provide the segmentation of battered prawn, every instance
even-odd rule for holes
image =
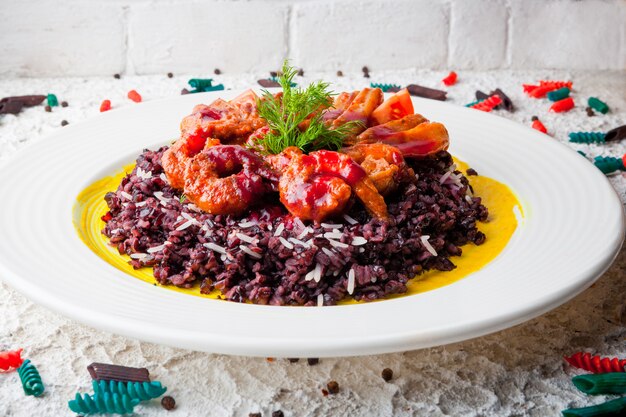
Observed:
[[[352,147],[341,150],[350,157],[363,168],[374,185],[381,195],[386,195],[395,190],[397,185],[396,181],[402,170],[408,169],[400,150],[393,146],[381,143],[375,143],[371,144],[358,144]]]
[[[281,153],[273,155],[271,154],[264,157],[265,160],[276,172],[281,173],[290,163],[292,159],[303,154],[303,153],[298,147],[292,146],[284,149]]]
[[[352,102],[359,93],[359,91],[354,91],[350,93],[346,92],[340,93],[335,99],[331,108],[325,110],[322,115],[323,120],[328,123],[332,123],[336,119],[343,113]]]
[[[218,145],[202,151],[190,160],[186,168],[184,190],[187,199],[203,210],[209,213],[225,215],[229,214],[238,215],[242,213],[259,200],[265,193],[275,189],[278,181],[278,175],[256,154],[238,145]]]
[[[405,157],[422,157],[432,155],[442,150],[446,150],[449,145],[449,137],[448,132],[443,124],[429,121],[419,114],[405,116],[404,118],[372,127],[360,134],[356,139],[358,143],[374,143],[379,142],[394,146],[400,150]]]
[[[360,125],[355,127],[353,131],[353,135],[354,137],[365,130],[372,112],[383,102],[383,93],[381,89],[377,88],[373,89],[369,88],[365,88],[358,93],[350,102],[345,111],[338,116],[332,123],[332,127],[336,128],[352,121],[360,122]]]
[[[202,150],[224,143],[239,143],[248,139],[252,132],[259,131],[267,124],[258,115],[256,107],[256,101],[258,97],[251,89],[229,102],[218,99],[208,105],[201,104],[194,107],[191,115],[185,117],[181,123],[181,138],[165,152],[162,158],[163,168],[171,186],[177,189],[183,189],[185,181],[185,170],[191,159]]]
[[[347,207],[353,192],[362,202],[368,211],[375,217],[383,219],[387,218],[387,208],[384,199],[378,192],[362,167],[355,162],[347,155],[332,151],[322,150],[305,155],[298,155],[294,156],[280,178],[279,184],[280,200],[291,214],[304,220],[320,221],[340,214]]]

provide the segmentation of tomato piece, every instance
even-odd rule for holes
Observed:
[[[383,124],[393,120],[397,120],[409,115],[414,114],[414,109],[410,95],[406,87],[390,97],[373,111],[371,118],[376,124]]]

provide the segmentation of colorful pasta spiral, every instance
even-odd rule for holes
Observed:
[[[562,88],[567,88],[571,90],[572,90],[572,85],[573,85],[572,81],[562,81],[544,80],[540,80],[539,82],[539,86],[542,87],[548,87],[553,89],[554,90]]]
[[[573,143],[584,143],[588,144],[593,143],[605,143],[605,133],[599,132],[570,132],[569,135],[569,141]]]
[[[625,368],[626,366],[626,359],[610,358],[602,357],[598,355],[592,356],[590,353],[578,352],[569,357],[563,357],[570,365],[596,374],[603,373],[622,372],[626,372]]]
[[[27,395],[31,395],[37,397],[43,394],[45,388],[43,384],[42,380],[35,366],[27,358],[23,363],[18,369],[17,371],[21,380],[24,391]]]
[[[125,382],[115,381],[93,380],[93,385],[94,393],[102,396],[106,393],[111,394],[118,394],[142,401],[147,401],[159,397],[165,393],[167,389],[166,387],[162,387],[160,382],[156,381],[150,382]]]
[[[497,95],[492,95],[486,99],[470,107],[482,111],[489,112],[495,107],[502,103],[502,99]]]
[[[572,379],[573,384],[583,393],[592,395],[607,394],[626,394],[626,373],[622,372],[612,372],[610,373],[578,375]]]
[[[594,165],[599,169],[605,174],[610,174],[616,171],[626,171],[624,159],[626,159],[626,154],[623,158],[609,157],[598,156],[594,158]]]
[[[70,410],[78,414],[110,413],[119,414],[128,414],[133,413],[135,406],[141,401],[134,399],[127,395],[111,394],[107,393],[101,394],[96,393],[92,397],[88,394],[81,395],[77,393],[75,399],[68,402],[68,406]]]
[[[370,87],[373,88],[380,88],[383,92],[398,91],[401,89],[401,86],[396,84],[375,83],[370,83]]]
[[[18,368],[22,365],[23,361],[21,357],[22,349],[19,349],[15,351],[0,352],[0,371],[7,371]]]

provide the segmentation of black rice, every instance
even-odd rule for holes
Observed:
[[[199,283],[204,294],[219,289],[227,300],[277,305],[332,305],[349,296],[366,301],[406,292],[408,280],[428,270],[448,271],[456,268],[450,257],[461,255],[463,244],[482,244],[486,236],[476,228],[477,221],[485,221],[488,214],[479,197],[473,197],[466,178],[453,168],[451,155],[443,151],[432,158],[409,163],[415,175],[403,175],[397,191],[388,200],[389,221],[374,220],[359,203],[355,202],[345,217],[321,224],[305,224],[289,215],[274,196],[260,208],[254,208],[241,218],[203,213],[167,184],[160,161],[165,147],[155,151],[146,150],[138,157],[135,169],[123,179],[118,189],[104,196],[111,213],[103,231],[120,253],[131,255],[131,265],[136,268],[153,266],[155,279],[161,284],[190,288]]]

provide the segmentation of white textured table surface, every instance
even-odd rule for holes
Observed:
[[[264,359],[214,355],[164,347],[93,330],[42,308],[0,281],[0,350],[24,347],[26,356],[38,366],[47,389],[43,398],[24,397],[16,372],[0,375],[0,416],[72,416],[66,405],[78,390],[88,393],[90,380],[85,366],[94,361],[149,367],[153,379],[161,380],[178,402],[177,410],[167,413],[156,401],[136,408],[137,416],[246,416],[253,411],[268,416],[278,408],[288,416],[526,416],[555,416],[564,408],[602,402],[606,397],[588,397],[576,391],[569,379],[579,372],[563,365],[562,356],[580,350],[626,357],[626,303],[626,258],[624,249],[611,269],[589,290],[556,310],[517,327],[474,340],[425,350],[369,357],[322,359],[318,365],[309,366],[305,359],[295,364],[281,358],[271,362]],[[497,114],[530,126],[531,115],[538,115],[553,136],[544,139],[566,142],[569,131],[603,131],[626,123],[626,73],[574,73],[542,71],[529,73],[493,72],[459,73],[459,83],[449,89],[448,102],[461,105],[473,100],[475,90],[504,89],[518,108],[514,114],[498,110]],[[101,101],[108,97],[115,107],[138,105],[126,99],[126,92],[134,88],[143,95],[144,101],[176,96],[192,76],[176,76],[171,79],[161,76],[53,79],[0,79],[0,96],[53,93],[70,104],[46,114],[43,105],[23,110],[18,116],[0,116],[0,164],[26,143],[43,140],[65,120],[74,124],[96,115]],[[414,83],[440,88],[443,72],[389,72],[382,74],[372,73],[369,80],[356,73],[338,79],[334,74],[307,74],[299,83],[321,78],[335,83],[335,90],[366,87],[369,82]],[[578,107],[567,114],[548,114],[548,101],[526,98],[521,90],[521,83],[532,83],[540,79],[573,79]],[[571,145],[591,156],[604,155],[622,156],[626,151],[626,142],[608,145]],[[254,75],[233,76],[223,75],[212,77],[229,88],[257,87]],[[610,114],[587,117],[583,105],[591,94],[602,99],[612,108]],[[626,175],[615,175],[610,178],[624,203],[626,199]],[[320,390],[332,379],[340,384],[340,393],[325,398]],[[394,379],[386,384],[379,375],[385,366],[394,370]]]

